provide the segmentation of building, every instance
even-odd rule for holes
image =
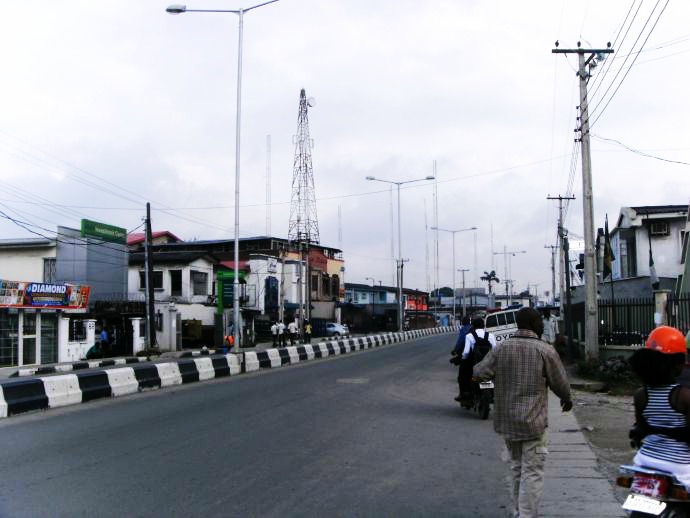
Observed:
[[[397,331],[398,304],[397,302],[398,288],[393,286],[371,285],[356,283],[345,283],[345,300],[342,306],[342,321],[347,324],[351,331]],[[403,288],[404,321],[409,328],[428,327],[434,327],[434,320],[429,311],[429,294],[418,290]]]
[[[659,284],[658,289],[674,290],[683,266],[681,260],[683,243],[688,213],[688,205],[653,206],[622,207],[615,226],[610,233],[610,242],[615,259],[612,263],[613,294],[615,298],[648,297],[652,295],[654,279],[650,275],[650,255],[653,260],[654,267]],[[599,289],[602,298],[611,298],[610,278]],[[603,246],[600,247],[599,259],[603,258]]]

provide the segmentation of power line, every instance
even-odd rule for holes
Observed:
[[[606,138],[592,134],[592,137],[596,139],[601,141],[612,142],[621,147],[633,153],[646,157],[666,162],[673,163],[690,166],[690,163],[682,161],[667,159],[649,154],[644,152],[630,147],[615,139]]]

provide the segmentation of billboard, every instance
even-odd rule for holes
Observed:
[[[0,307],[35,308],[68,309],[86,309],[88,305],[91,287],[85,285],[59,284],[4,280],[0,279]]]
[[[126,244],[127,240],[127,233],[126,229],[85,219],[81,219],[81,237],[90,237],[100,239],[107,242],[122,244]]]

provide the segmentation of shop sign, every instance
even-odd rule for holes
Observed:
[[[56,309],[84,309],[88,307],[91,287],[83,285],[42,283],[2,280],[0,278],[0,307],[40,308],[45,307]]]
[[[127,234],[127,230],[123,228],[97,222],[85,219],[81,219],[81,233],[82,237],[91,237],[103,240],[103,241],[121,244],[126,244]]]

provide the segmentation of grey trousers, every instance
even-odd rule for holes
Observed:
[[[546,431],[539,438],[527,440],[505,440],[509,457],[512,479],[512,498],[515,515],[521,518],[537,518],[544,485],[543,480],[545,462],[548,451],[546,447]]]

